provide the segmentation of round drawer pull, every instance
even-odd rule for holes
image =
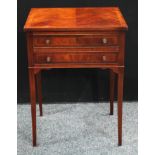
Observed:
[[[48,56],[46,59],[47,62],[49,63],[51,60],[52,59]]]
[[[102,57],[103,61],[106,61],[106,56],[104,56]]]
[[[45,41],[47,45],[50,43],[50,40],[48,39]]]
[[[105,38],[102,39],[103,44],[106,44],[107,43],[107,39]]]

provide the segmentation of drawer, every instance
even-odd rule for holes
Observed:
[[[74,36],[70,35],[58,36],[51,36],[45,35],[47,36],[34,36],[33,41],[33,46],[36,47],[47,47],[56,46],[60,47],[60,46],[64,47],[75,46],[103,46],[114,45],[118,45],[118,36],[116,35],[78,35]]]
[[[79,54],[75,53],[58,53],[60,54],[53,53],[45,54],[39,53],[41,54],[35,54],[35,64],[42,64],[59,63],[116,63],[117,61],[117,53],[77,53]]]

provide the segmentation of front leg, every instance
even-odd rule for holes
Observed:
[[[43,116],[42,107],[42,89],[41,76],[41,70],[40,72],[36,74],[37,87],[38,99],[39,104],[40,116]]]
[[[122,144],[122,109],[123,95],[123,87],[124,73],[124,69],[123,69],[119,71],[118,74],[118,145],[121,146]]]
[[[110,115],[113,115],[113,107],[114,97],[114,93],[115,79],[115,72],[114,74],[113,70],[110,69],[110,76],[109,80],[110,84],[110,93],[109,91],[110,95]]]
[[[36,146],[36,92],[35,77],[35,73],[33,68],[29,68],[29,77],[30,93],[31,108],[32,124],[32,140],[33,146]]]

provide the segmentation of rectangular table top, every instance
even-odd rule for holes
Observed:
[[[26,31],[59,31],[70,30],[74,31],[79,30],[79,31],[84,30],[127,30],[127,25],[118,7],[88,7],[86,8],[33,8],[31,9],[24,27],[25,32]]]

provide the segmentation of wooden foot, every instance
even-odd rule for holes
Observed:
[[[30,92],[31,109],[32,123],[32,142],[33,146],[36,146],[36,94],[35,79],[35,74],[33,69],[29,69],[29,78]]]

